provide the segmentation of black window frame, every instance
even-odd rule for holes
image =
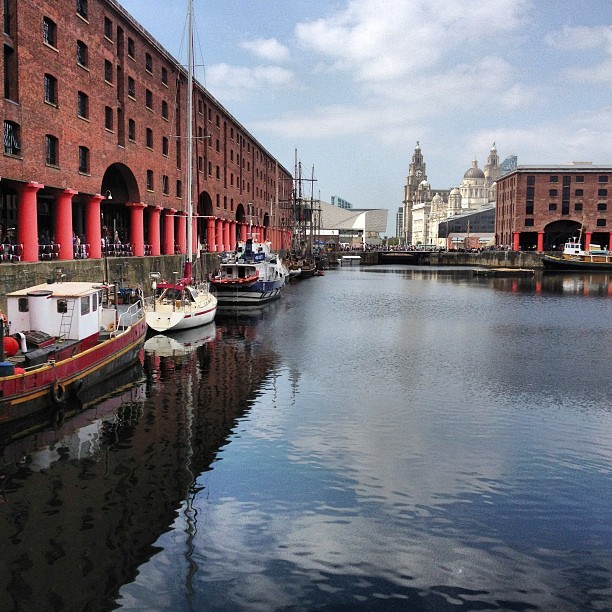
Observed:
[[[134,119],[130,118],[128,120],[128,140],[135,142],[136,140],[136,123]]]
[[[52,166],[56,167],[59,166],[59,139],[55,136],[51,134],[45,134],[45,161],[46,165]]]
[[[50,18],[44,15],[43,20],[43,40],[45,44],[57,50],[57,24]]]
[[[78,117],[85,119],[89,119],[89,97],[86,93],[82,91],[77,91],[77,113]]]
[[[44,80],[44,103],[54,106],[58,107],[58,81],[56,77],[48,73],[45,73],[43,78]]]
[[[5,119],[4,122],[4,155],[19,156],[19,151],[21,150],[20,139],[21,134],[20,131],[20,126],[18,123]]]
[[[78,151],[79,160],[78,158],[79,168],[79,172],[83,174],[90,174],[90,152],[88,147],[83,146],[79,146]]]
[[[76,13],[81,17],[86,20],[88,20],[88,0],[76,0]]]
[[[87,69],[89,65],[89,60],[88,47],[86,43],[81,40],[76,40],[76,60],[78,65]]]

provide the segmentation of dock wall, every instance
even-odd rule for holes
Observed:
[[[172,280],[176,271],[178,278],[182,277],[184,257],[180,256],[153,256],[137,257],[35,262],[31,263],[27,262],[9,263],[0,265],[0,309],[6,311],[6,294],[16,290],[58,279],[63,273],[65,281],[83,281],[102,282],[106,279],[110,282],[121,282],[125,285],[142,285],[145,295],[150,294],[150,272],[159,272],[162,279]],[[207,253],[201,256],[197,263],[194,260],[194,275],[198,279],[219,266],[219,255]]]

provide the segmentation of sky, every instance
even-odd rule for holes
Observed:
[[[417,140],[420,144],[432,190],[457,187],[475,158],[482,168],[494,142],[501,160],[517,154],[519,165],[554,164],[583,161],[612,166],[612,0],[382,0],[194,0],[196,77],[217,100],[286,168],[293,172],[296,149],[303,176],[315,178],[313,195],[329,203],[333,194],[349,201],[356,208],[389,208],[388,235],[394,235],[395,213],[402,204],[403,190]],[[185,62],[187,0],[118,0],[121,5],[174,57]]]

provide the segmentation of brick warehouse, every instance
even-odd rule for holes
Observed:
[[[612,175],[612,166],[596,166],[589,163],[575,163],[566,165],[536,166],[520,166],[497,180],[496,244],[510,247],[514,250],[530,250],[545,251],[562,249],[566,239],[582,234],[582,241],[586,249],[591,244],[597,244],[605,248],[612,248],[612,224],[609,209],[609,185]]]
[[[4,86],[3,101],[4,149],[0,171],[0,239],[3,261],[37,261],[41,259],[99,258],[105,255],[157,255],[186,253],[186,164],[184,148],[186,125],[186,70],[113,0],[4,0],[1,6],[3,52],[0,63]],[[224,251],[234,247],[237,239],[245,239],[249,230],[272,242],[273,248],[286,248],[290,243],[290,211],[276,203],[291,200],[292,176],[237,120],[198,83],[194,83],[194,113],[194,250]]]

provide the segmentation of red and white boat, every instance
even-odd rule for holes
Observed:
[[[2,325],[0,348],[0,425],[40,417],[45,413],[53,422],[59,422],[71,405],[78,404],[80,393],[131,366],[139,357],[147,329],[141,296],[137,293],[129,305],[121,305],[119,290],[113,285],[85,282],[53,282],[34,286],[7,294],[7,312]]]
[[[192,3],[190,2],[188,19],[189,23],[188,48],[187,111],[187,183],[188,187],[186,195],[187,199],[186,247],[186,260],[184,265],[183,278],[174,282],[163,281],[159,283],[154,280],[153,287],[154,295],[146,300],[145,308],[147,325],[153,330],[159,333],[174,332],[206,325],[214,320],[217,308],[217,297],[211,293],[207,282],[196,283],[193,274],[193,199],[194,195],[193,174],[193,43],[192,25],[193,13]]]

